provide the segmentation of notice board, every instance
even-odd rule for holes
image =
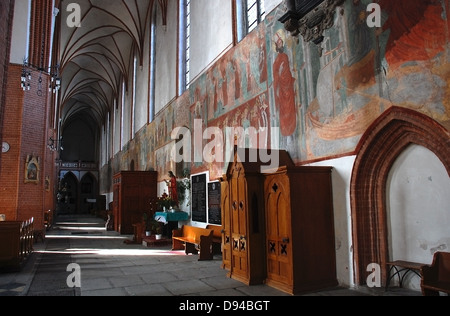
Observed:
[[[208,220],[209,224],[217,225],[221,225],[221,183],[219,182],[212,182],[208,184]]]
[[[200,175],[195,175],[191,177],[191,184],[192,182],[191,189],[192,221],[207,223],[207,174],[198,174]]]

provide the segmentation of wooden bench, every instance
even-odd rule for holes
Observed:
[[[213,230],[213,240],[212,238],[213,246],[213,253],[216,254],[221,254],[222,252],[222,226],[212,225],[207,225],[206,229],[209,229]]]
[[[422,294],[425,296],[439,296],[441,292],[445,293],[450,294],[450,253],[446,252],[436,252],[433,257],[433,261],[431,265],[424,266],[422,269],[422,275],[421,284]]]
[[[20,270],[22,264],[25,260],[33,251],[33,233],[34,217],[26,221],[10,221],[0,222],[0,240],[2,241],[0,244],[0,268]]]
[[[213,258],[212,248],[213,230],[196,227],[191,226],[183,225],[181,229],[177,229],[172,231],[172,250],[183,250],[184,248],[186,254],[199,254],[199,261],[206,260],[212,260]]]

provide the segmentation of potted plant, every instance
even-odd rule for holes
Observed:
[[[169,210],[178,205],[177,204],[176,201],[166,193],[165,193],[160,197],[158,199],[158,205],[161,210],[165,212],[169,211]]]
[[[153,220],[152,229],[155,234],[156,241],[157,240],[161,240],[162,238],[162,223],[155,220]]]
[[[151,236],[152,230],[152,217],[150,216],[146,213],[144,213],[143,216],[143,222],[145,229],[145,233],[146,237],[147,237]]]

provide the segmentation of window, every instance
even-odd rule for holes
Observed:
[[[185,57],[186,69],[185,73],[186,81],[186,88],[188,88],[190,83],[191,78],[190,77],[190,30],[191,22],[190,17],[191,19],[190,10],[190,0],[186,0],[186,26],[185,31],[186,29],[185,38],[186,44],[185,53]]]
[[[246,2],[247,18],[247,33],[249,33],[264,19],[265,15],[265,11],[264,0],[247,0]]]
[[[151,71],[150,69],[149,90],[149,120],[150,124],[155,118],[155,107],[156,109],[155,100],[156,96],[155,92],[156,82],[155,74],[156,68],[156,10],[154,7],[152,15],[150,46],[150,65]]]
[[[236,0],[237,29],[237,38],[239,42],[248,34],[260,24],[264,19],[266,14],[265,7],[265,0]]]
[[[180,28],[179,32],[180,36],[179,63],[179,94],[181,95],[184,91],[188,89],[191,81],[190,70],[190,49],[191,39],[190,35],[191,25],[191,0],[180,0]]]

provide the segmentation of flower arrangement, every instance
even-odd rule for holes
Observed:
[[[169,209],[176,206],[176,201],[170,197],[167,193],[165,193],[160,197],[158,198],[157,203],[159,207],[159,208],[168,210]]]

